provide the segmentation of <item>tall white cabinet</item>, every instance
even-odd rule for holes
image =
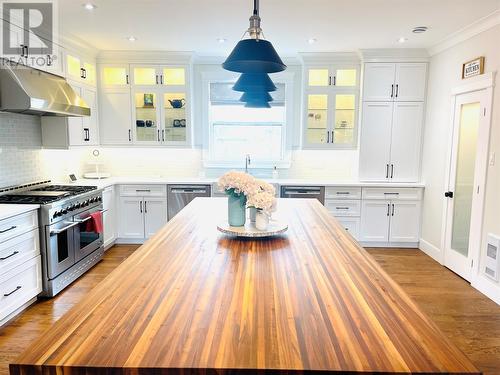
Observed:
[[[419,181],[421,137],[423,121],[427,71],[427,63],[366,63],[364,69],[364,77],[359,172],[360,180],[365,181],[396,182],[415,182]]]

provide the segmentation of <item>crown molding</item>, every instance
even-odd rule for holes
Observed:
[[[193,59],[193,63],[197,65],[209,65],[222,64],[226,60],[227,56],[215,55],[194,55]],[[289,66],[302,65],[301,61],[298,57],[292,56],[281,56],[282,60],[285,64]]]
[[[303,52],[298,54],[304,64],[319,64],[323,63],[327,64],[338,63],[360,63],[361,57],[360,53],[356,51],[351,52]]]
[[[363,62],[425,62],[429,61],[429,55],[427,50],[422,48],[389,48],[385,49],[360,49],[360,55]]]
[[[454,33],[449,36],[440,42],[429,48],[428,49],[429,55],[433,56],[442,52],[481,33],[490,29],[500,24],[500,10],[498,10],[482,18],[477,21]]]
[[[121,63],[125,61],[131,63],[145,63],[149,62],[154,63],[183,64],[191,64],[194,56],[192,52],[176,51],[164,51],[130,50],[117,50],[115,51],[99,51],[97,58],[98,63]]]

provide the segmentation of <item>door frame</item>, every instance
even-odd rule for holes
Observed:
[[[489,146],[492,117],[493,94],[493,90],[495,78],[495,72],[491,72],[477,77],[469,79],[453,89],[451,93],[451,125],[448,140],[447,164],[446,166],[444,186],[443,192],[449,190],[450,182],[452,178],[451,174],[454,169],[452,165],[454,156],[454,141],[456,136],[455,132],[456,110],[457,97],[464,94],[480,92],[484,95],[484,101],[483,114],[481,118],[480,130],[478,136],[478,151],[476,155],[475,186],[474,190],[478,192],[476,197],[473,201],[472,211],[479,220],[475,222],[471,222],[469,241],[473,244],[469,248],[469,259],[471,259],[471,266],[467,275],[460,275],[472,284],[478,275],[479,271],[479,264],[481,249],[485,196],[485,192],[489,154]],[[447,241],[450,229],[448,219],[453,203],[450,199],[445,198],[443,193],[443,210],[442,223],[441,249],[443,249],[441,263],[446,266]]]

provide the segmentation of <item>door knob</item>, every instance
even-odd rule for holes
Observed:
[[[445,197],[449,198],[453,198],[453,194],[454,195],[452,191],[445,192]]]

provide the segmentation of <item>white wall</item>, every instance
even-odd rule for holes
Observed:
[[[446,159],[452,130],[451,115],[451,90],[460,84],[462,63],[479,56],[485,56],[486,60],[485,67],[485,72],[500,71],[500,25],[497,26],[438,54],[431,57],[429,79],[426,123],[425,127],[422,172],[422,176],[426,186],[423,210],[422,239],[437,251],[433,255],[442,261],[443,257],[441,248],[442,228],[442,220],[445,200],[444,196],[445,186],[445,171],[448,163]],[[497,76],[497,82],[494,92],[494,100],[490,141],[490,152],[495,152],[498,156],[496,165],[488,167],[485,210],[484,215],[484,230],[481,247],[483,258],[484,254],[486,235],[489,231],[500,235],[500,158],[500,111],[500,84]],[[482,290],[489,289],[489,296],[500,302],[500,284],[488,281],[481,275],[478,282],[483,285]]]

